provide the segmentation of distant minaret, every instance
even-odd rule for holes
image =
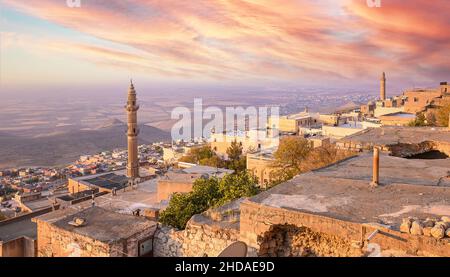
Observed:
[[[385,72],[383,72],[380,83],[380,99],[384,101],[385,99],[386,101],[386,77]]]
[[[137,142],[137,138],[139,131],[137,124],[137,112],[139,108],[136,102],[136,94],[132,80],[128,92],[128,99],[126,107],[127,114],[128,120],[127,119],[128,125],[127,135],[128,147],[127,177],[133,179],[139,177],[138,149]]]

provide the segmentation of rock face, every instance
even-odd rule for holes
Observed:
[[[435,223],[435,221],[431,219],[428,218],[424,221],[423,226],[424,228],[428,227],[432,227],[430,228],[434,227]]]
[[[418,221],[414,221],[411,226],[410,233],[413,235],[421,235],[425,234],[423,232],[423,228],[422,224]]]
[[[434,238],[439,239],[440,239],[444,238],[445,234],[445,230],[443,226],[441,225],[436,224],[436,226],[431,229],[431,234]]]
[[[404,218],[402,223],[400,227],[400,231],[403,233],[410,233],[411,228],[412,224],[412,220],[408,218]]]
[[[425,236],[429,237],[433,236],[431,234],[432,227],[424,227],[423,230],[423,232]]]
[[[440,221],[436,223],[436,225],[440,225],[441,226],[445,229],[446,229],[450,228],[450,222],[449,222]]]

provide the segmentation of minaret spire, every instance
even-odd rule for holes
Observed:
[[[130,86],[128,90],[128,99],[126,107],[128,128],[127,133],[128,150],[127,173],[127,177],[134,179],[139,177],[138,147],[137,146],[137,138],[139,131],[137,124],[137,112],[139,108],[137,104],[136,92],[134,86],[132,79],[130,81]]]
[[[384,101],[385,99],[386,101],[386,76],[385,72],[383,72],[381,77],[380,84],[380,100]]]

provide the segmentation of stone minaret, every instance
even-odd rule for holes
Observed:
[[[137,142],[137,138],[139,131],[137,124],[137,112],[139,108],[136,102],[136,94],[132,80],[128,92],[128,99],[126,107],[127,115],[128,121],[127,119],[128,128],[127,132],[128,152],[127,173],[127,177],[134,179],[139,177],[138,147]]]
[[[386,101],[386,77],[385,72],[383,72],[380,82],[380,99],[384,101],[385,99]]]

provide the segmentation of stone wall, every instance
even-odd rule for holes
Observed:
[[[185,230],[178,230],[165,226],[159,225],[155,235],[153,248],[155,257],[201,257],[203,256],[216,257],[228,246],[239,239],[239,218],[240,214],[239,207],[243,199],[239,199],[221,207],[207,211],[201,214],[195,215],[188,222]]]
[[[365,239],[375,231],[379,231],[370,242],[380,247],[381,254],[386,253],[395,253],[395,255],[432,256],[450,256],[449,239],[438,240],[432,237],[416,236],[374,224],[362,224],[291,210],[267,206],[248,201],[241,203],[240,226],[240,240],[257,250],[259,255],[279,255],[280,245],[286,242],[275,235],[280,232],[272,232],[275,230],[279,230],[286,241],[286,232],[288,238],[286,243],[290,244],[289,240],[297,239],[290,248],[303,248],[309,253],[327,256],[356,255],[358,249],[362,250],[361,255],[366,255],[368,243]],[[296,226],[300,231],[294,229],[287,231],[276,225],[289,225]],[[320,245],[324,240],[333,245],[332,251]],[[303,253],[299,250],[290,253]],[[269,243],[268,247],[263,243]]]
[[[104,257],[109,256],[110,249],[108,244],[98,241],[73,233],[57,228],[46,222],[42,221],[38,221],[38,241],[37,252],[39,257]]]
[[[337,236],[329,235],[313,231],[309,228],[305,227],[298,227],[294,225],[272,225],[268,231],[258,238],[258,242],[260,245],[258,256],[267,257],[325,257],[329,256],[336,257],[348,257],[361,256],[362,252],[361,249],[353,247],[351,241]]]
[[[154,228],[149,228],[144,231],[122,240],[107,242],[109,243],[104,242],[85,236],[56,227],[44,221],[37,220],[37,224],[38,234],[37,253],[39,257],[120,257],[127,256],[131,257],[138,256],[139,247],[138,246],[141,241],[152,238],[154,232]]]
[[[155,234],[154,243],[154,257],[203,257],[201,256],[216,257],[229,245],[238,240],[239,235],[239,231],[235,229],[231,229],[221,228],[217,226],[212,226],[205,224],[197,224],[191,220],[188,224],[185,230],[180,231],[166,226],[159,226],[159,227]]]
[[[382,151],[390,154],[397,157],[407,157],[435,150],[439,151],[446,154],[450,156],[450,143],[446,142],[428,141],[424,141],[419,143],[400,143],[389,145],[377,145]],[[369,142],[364,143],[356,141],[343,141],[335,143],[338,149],[344,150],[361,152],[362,151],[371,151],[376,144]]]

